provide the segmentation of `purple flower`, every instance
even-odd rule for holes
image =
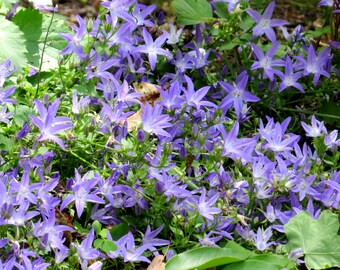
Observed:
[[[131,14],[124,10],[121,11],[119,15],[123,19],[129,23],[131,31],[135,30],[138,26],[143,26],[153,27],[155,26],[153,22],[147,19],[144,19],[147,17],[155,10],[157,6],[155,4],[147,6],[137,3],[134,8],[133,12]]]
[[[284,25],[289,24],[289,22],[285,20],[275,19],[271,19],[275,5],[275,0],[268,5],[268,6],[264,12],[263,16],[258,12],[254,10],[248,10],[247,12],[257,24],[253,29],[253,33],[255,37],[261,36],[264,34],[267,36],[270,41],[275,42],[276,40],[276,35],[272,27],[275,27]]]
[[[148,248],[148,246],[144,245],[141,246],[137,248],[135,247],[135,243],[134,238],[131,232],[128,233],[128,234],[122,237],[117,241],[114,241],[118,248],[117,251],[109,251],[107,255],[111,258],[123,257],[124,258],[124,262],[135,262],[142,261],[150,263],[150,260],[146,257],[142,255]],[[107,234],[107,238],[108,240],[112,240],[112,238],[109,232]]]
[[[266,143],[265,147],[270,149],[275,152],[280,152],[290,150],[292,150],[292,145],[299,140],[299,136],[297,135],[293,135],[285,136],[285,132],[288,124],[291,118],[287,118],[282,124],[278,123],[276,123],[274,127],[273,122],[271,126],[271,130],[265,131],[262,129],[259,130],[263,138],[267,140],[267,145]],[[268,122],[267,127],[269,124]]]
[[[194,89],[194,85],[191,79],[187,76],[185,76],[185,77],[187,84],[187,90],[183,90],[186,98],[186,103],[190,106],[194,107],[199,110],[201,106],[213,107],[217,107],[214,103],[207,101],[202,100],[205,96],[209,90],[210,88],[209,86],[203,87],[196,91]]]
[[[193,57],[193,60],[197,69],[201,68],[209,64],[208,58],[210,53],[210,50],[206,51],[205,49],[195,46],[194,50],[189,52],[188,54]]]
[[[200,244],[203,246],[210,246],[219,248],[219,246],[215,243],[222,239],[222,235],[217,236],[213,237],[209,237],[212,235],[212,232],[209,232],[208,234],[203,237],[199,239]]]
[[[237,137],[239,129],[239,122],[235,122],[234,126],[233,127],[229,132],[229,133],[226,132],[224,127],[222,125],[220,128],[224,143],[224,147],[223,151],[222,156],[227,156],[232,158],[235,159],[242,157],[243,154],[242,151],[243,144],[241,139],[237,139]]]
[[[36,185],[30,183],[30,174],[29,170],[25,170],[23,174],[20,182],[13,180],[10,185],[11,185],[11,192],[16,193],[16,197],[17,203],[21,203],[25,200],[27,200],[33,204],[37,204],[37,197],[35,194],[31,193],[36,190]]]
[[[112,26],[115,27],[118,20],[118,17],[121,17],[121,14],[125,11],[129,10],[130,6],[131,6],[137,1],[135,0],[111,0],[113,1],[102,2],[101,5],[110,11],[111,18],[112,22]]]
[[[240,0],[215,0],[211,1],[214,3],[219,2],[224,2],[228,3],[228,12],[233,12],[237,6],[240,2]]]
[[[113,82],[116,86],[117,96],[117,101],[126,102],[130,102],[139,103],[141,102],[137,99],[144,96],[142,95],[144,94],[136,92],[130,93],[129,92],[130,90],[134,90],[130,88],[127,81],[125,79],[123,82],[121,86],[120,86],[118,82],[114,80]]]
[[[147,101],[146,104],[141,108],[143,108],[142,121],[143,130],[150,134],[152,133],[157,135],[161,135],[167,137],[171,137],[171,136],[168,132],[164,130],[165,128],[173,126],[173,125],[174,124],[170,123],[171,119],[167,114],[161,114],[162,112],[162,107],[161,105],[156,103],[153,108]]]
[[[55,225],[56,220],[55,213],[54,209],[48,213],[48,218],[43,221],[44,222],[39,221],[33,225],[33,229],[32,234],[36,237],[41,237],[43,243],[48,251],[52,248],[55,252],[56,261],[58,258],[57,256],[60,251],[67,254],[69,250],[64,244],[65,239],[63,239],[63,231],[74,231],[73,229],[67,226],[63,225]]]
[[[176,59],[174,59],[170,60],[170,64],[171,63],[177,67],[177,71],[180,73],[184,73],[186,69],[193,69],[195,65],[195,60],[190,54],[186,53],[183,58],[183,55],[180,49],[178,49],[176,55]]]
[[[0,90],[0,104],[8,103],[15,104],[16,102],[12,99],[8,98],[15,92],[16,86],[11,86],[13,87],[10,87],[6,90]]]
[[[88,80],[94,77],[102,79],[102,78],[109,79],[114,79],[114,77],[111,72],[107,71],[107,70],[113,66],[117,65],[120,60],[121,59],[112,58],[114,57],[104,60],[103,60],[101,55],[93,51],[91,57],[92,61],[88,64],[87,69],[87,74],[86,79]]]
[[[78,102],[77,91],[75,91],[73,92],[72,101],[72,106],[71,111],[76,114],[79,114],[85,107],[89,105],[90,101],[90,97],[89,96],[83,97],[82,96]]]
[[[31,128],[27,121],[25,121],[22,128],[17,132],[16,137],[18,139],[22,139],[30,132]]]
[[[65,148],[63,141],[55,135],[65,130],[73,128],[72,122],[70,118],[65,117],[55,116],[58,110],[60,99],[58,98],[46,109],[42,103],[38,100],[34,100],[39,113],[39,117],[29,114],[29,116],[34,124],[39,128],[41,133],[37,140],[40,141],[51,140],[57,143],[61,148]]]
[[[311,137],[319,137],[323,134],[327,134],[327,130],[325,126],[323,121],[319,121],[314,117],[316,116],[312,115],[311,120],[311,122],[312,126],[307,125],[305,122],[301,122],[302,127],[303,127],[306,132],[306,136]]]
[[[179,43],[181,34],[182,34],[183,28],[182,28],[178,30],[175,28],[177,27],[172,24],[174,23],[170,23],[169,25],[170,29],[170,33],[168,33],[168,35],[166,43],[171,45]]]
[[[75,201],[77,213],[79,218],[81,216],[85,207],[85,203],[88,202],[92,202],[102,204],[106,203],[105,202],[104,200],[96,195],[91,193],[92,188],[97,184],[98,179],[94,177],[90,179],[87,179],[88,174],[85,174],[82,179],[78,179],[78,180],[72,187],[74,194],[68,194],[66,198],[63,201],[60,208],[61,211],[72,202]],[[76,179],[79,174],[77,170],[75,170],[76,175]]]
[[[7,109],[7,106],[4,106],[0,112],[0,122],[7,123],[9,123],[10,120],[8,118],[12,116],[14,112],[10,112],[6,113]]]
[[[181,107],[184,102],[185,101],[181,98],[180,97],[180,92],[181,92],[178,81],[174,81],[171,85],[169,90],[165,91],[159,88],[160,89],[158,89],[162,98],[161,103],[164,107],[170,110],[172,109],[179,108]]]
[[[325,68],[328,66],[328,62],[331,60],[332,56],[329,54],[331,50],[331,48],[329,47],[323,50],[317,55],[316,54],[313,44],[311,44],[308,48],[307,55],[307,59],[305,59],[301,56],[296,56],[295,58],[299,60],[300,63],[299,68],[303,69],[303,75],[308,76],[306,75],[313,74],[314,74],[313,84],[316,86],[318,82],[321,75],[325,76],[329,78],[331,76]]]
[[[258,228],[257,234],[254,237],[255,244],[258,250],[263,251],[267,249],[269,247],[275,243],[273,242],[268,242],[272,235],[272,232],[270,227],[268,227],[264,232],[262,228]]]
[[[278,70],[275,71],[277,75],[281,78],[282,81],[279,88],[279,92],[281,92],[288,87],[293,87],[297,88],[300,92],[304,93],[305,92],[301,84],[296,81],[302,76],[302,72],[299,72],[293,73],[293,65],[291,60],[289,56],[287,56],[286,59],[285,70],[285,74]]]
[[[93,227],[87,237],[83,240],[81,244],[76,245],[78,256],[79,259],[83,269],[87,269],[88,262],[89,260],[93,260],[97,258],[102,255],[99,251],[91,247],[94,239],[94,231]]]
[[[325,6],[332,7],[334,4],[335,0],[322,0],[318,3],[317,7]]]
[[[335,151],[340,145],[340,137],[338,140],[338,130],[333,130],[329,135],[324,138],[324,142],[328,149],[332,149],[330,150]]]
[[[148,246],[148,249],[152,251],[155,250],[156,250],[155,246],[160,246],[169,245],[171,241],[155,238],[162,230],[164,228],[164,224],[162,224],[159,228],[153,231],[152,232],[149,224],[142,240],[143,247],[144,246]]]
[[[291,188],[292,191],[298,193],[299,193],[299,200],[302,201],[308,193],[310,195],[315,195],[319,193],[313,188],[310,186],[313,184],[316,177],[316,175],[312,175],[307,177],[300,177],[296,176],[294,179],[290,180],[286,183],[286,187]]]
[[[6,224],[10,224],[18,226],[24,226],[26,221],[27,221],[40,214],[39,213],[38,211],[28,211],[30,204],[27,200],[23,200],[25,201],[22,201],[18,209],[14,210],[11,214],[11,218],[10,216]]]
[[[79,27],[75,27],[74,25],[73,29],[77,32],[75,34],[71,34],[61,33],[60,34],[64,39],[68,41],[68,45],[60,52],[61,55],[65,55],[71,54],[75,52],[80,60],[84,59],[85,57],[84,51],[81,42],[84,36],[87,32],[86,27],[86,21],[83,19],[78,15],[76,15],[79,25]]]
[[[224,82],[220,82],[220,84],[228,93],[228,94],[222,101],[220,105],[220,107],[224,110],[225,108],[229,108],[232,103],[233,105],[237,116],[241,115],[243,105],[243,101],[250,102],[256,102],[260,100],[260,99],[251,93],[247,91],[246,92],[246,87],[248,80],[248,76],[246,72],[247,71],[245,71],[238,75],[238,76],[235,83],[232,85]]]
[[[13,74],[16,68],[14,66],[12,70],[10,70],[11,65],[11,61],[12,60],[8,59],[6,60],[0,64],[0,87],[3,87],[4,84],[7,77],[8,77],[12,74]],[[1,98],[1,93],[0,95],[0,100]]]
[[[145,42],[145,45],[141,45],[132,50],[135,52],[140,52],[148,54],[149,58],[149,61],[151,70],[154,70],[156,65],[157,59],[157,55],[163,55],[172,58],[172,54],[168,51],[160,47],[163,45],[167,38],[168,34],[164,33],[160,36],[154,41],[153,41],[152,37],[145,27],[144,29],[143,27],[143,38]]]
[[[219,198],[221,194],[217,193],[211,197],[207,202],[206,199],[206,192],[205,188],[203,188],[201,194],[201,195],[197,203],[196,203],[199,214],[209,220],[214,220],[213,214],[218,214],[222,212],[222,210],[216,207],[212,207]]]
[[[264,72],[270,79],[272,82],[274,79],[274,74],[275,74],[277,70],[273,69],[273,66],[284,66],[285,62],[279,59],[277,59],[273,60],[273,56],[274,58],[276,52],[279,47],[279,42],[273,42],[272,46],[270,48],[266,53],[265,56],[263,53],[260,48],[256,45],[255,44],[251,44],[253,50],[258,60],[259,61],[255,61],[251,67],[251,70],[263,68]]]

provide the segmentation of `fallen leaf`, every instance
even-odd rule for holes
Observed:
[[[133,130],[134,129],[136,129],[141,125],[142,121],[141,117],[142,111],[142,109],[139,109],[137,112],[130,116],[126,119],[128,127],[127,125],[127,127],[129,132]]]
[[[143,82],[139,83],[135,83],[133,84],[135,91],[144,95],[144,97],[139,98],[139,99],[144,105],[147,101],[152,107],[156,101],[160,101],[161,99],[160,93],[157,88],[154,84],[146,83],[147,82]]]
[[[165,263],[163,262],[165,257],[163,255],[159,255],[155,257],[154,258],[151,262],[147,269],[148,270],[165,270]]]

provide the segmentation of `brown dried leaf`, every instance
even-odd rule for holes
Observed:
[[[133,130],[133,129],[137,129],[142,123],[141,115],[142,113],[142,109],[139,109],[137,112],[132,115],[128,117],[126,121],[127,121],[128,127],[127,127],[129,132]]]
[[[154,102],[162,100],[161,99],[160,93],[154,84],[146,83],[147,82],[143,82],[139,83],[135,83],[133,84],[135,91],[144,95],[145,96],[138,99],[144,104],[147,102],[152,106],[154,105]]]
[[[148,270],[165,270],[165,263],[163,262],[165,257],[163,255],[159,255],[155,257],[154,258],[151,262],[147,269]]]

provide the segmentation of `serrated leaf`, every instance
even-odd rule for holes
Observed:
[[[317,220],[313,219],[308,212],[302,211],[291,219],[288,223],[284,225],[285,232],[289,240],[287,246],[289,251],[299,248],[302,248],[305,256],[304,260],[308,269],[324,269],[332,267],[340,267],[340,235],[338,235],[339,225],[339,220],[337,215],[328,210],[322,212]]]
[[[56,68],[58,65],[59,51],[65,47],[67,43],[59,34],[61,32],[66,33],[70,31],[65,22],[64,17],[54,14],[52,18],[52,14],[41,14],[36,10],[27,9],[19,11],[13,18],[13,21],[17,24],[26,37],[26,45],[28,53],[27,55],[30,65],[36,68],[40,68],[41,57],[43,60],[41,71],[45,71]]]
[[[39,11],[31,9],[25,9],[19,11],[13,18],[12,20],[20,29],[23,33],[25,37],[26,41],[25,43],[27,51],[27,58],[30,64],[35,67],[39,67],[40,56],[39,43],[38,43],[42,33],[42,15]]]
[[[30,118],[29,118],[28,114],[35,114],[35,110],[33,108],[23,105],[20,105],[16,106],[13,116],[13,118],[17,125],[21,126],[23,125],[25,121],[29,121]]]
[[[212,9],[208,1],[206,0],[174,0],[171,5],[175,10],[176,14],[177,21],[179,24],[186,25],[193,25],[205,22],[207,22],[212,19]]]
[[[240,252],[240,250],[235,250],[228,248],[202,247],[201,248],[190,250],[181,254],[176,255],[169,260],[166,264],[165,270],[186,270],[195,269],[199,270],[217,266],[227,264],[238,262],[246,260],[249,256],[248,252]]]
[[[27,52],[25,44],[25,39],[23,34],[20,30],[18,26],[12,22],[5,19],[4,17],[0,16],[0,60],[10,59],[17,69],[19,71],[25,66],[27,65],[27,59],[26,54]]]
[[[0,135],[0,150],[10,151],[12,149],[13,141],[7,137],[1,134]]]

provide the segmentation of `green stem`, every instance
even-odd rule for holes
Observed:
[[[42,68],[44,57],[45,50],[46,48],[47,40],[49,33],[51,27],[53,22],[55,12],[53,10],[52,13],[51,19],[49,25],[47,29],[47,32],[44,41],[41,57],[40,61],[38,77],[38,82],[36,91],[34,97],[34,99],[36,99],[39,91],[40,81],[40,76]]]
[[[284,108],[277,108],[277,110],[284,111],[300,113],[311,115],[319,116],[322,117],[326,117],[335,119],[340,120],[340,116],[325,114],[321,113],[317,113],[310,111],[301,110],[297,109],[288,108],[282,107]]]

